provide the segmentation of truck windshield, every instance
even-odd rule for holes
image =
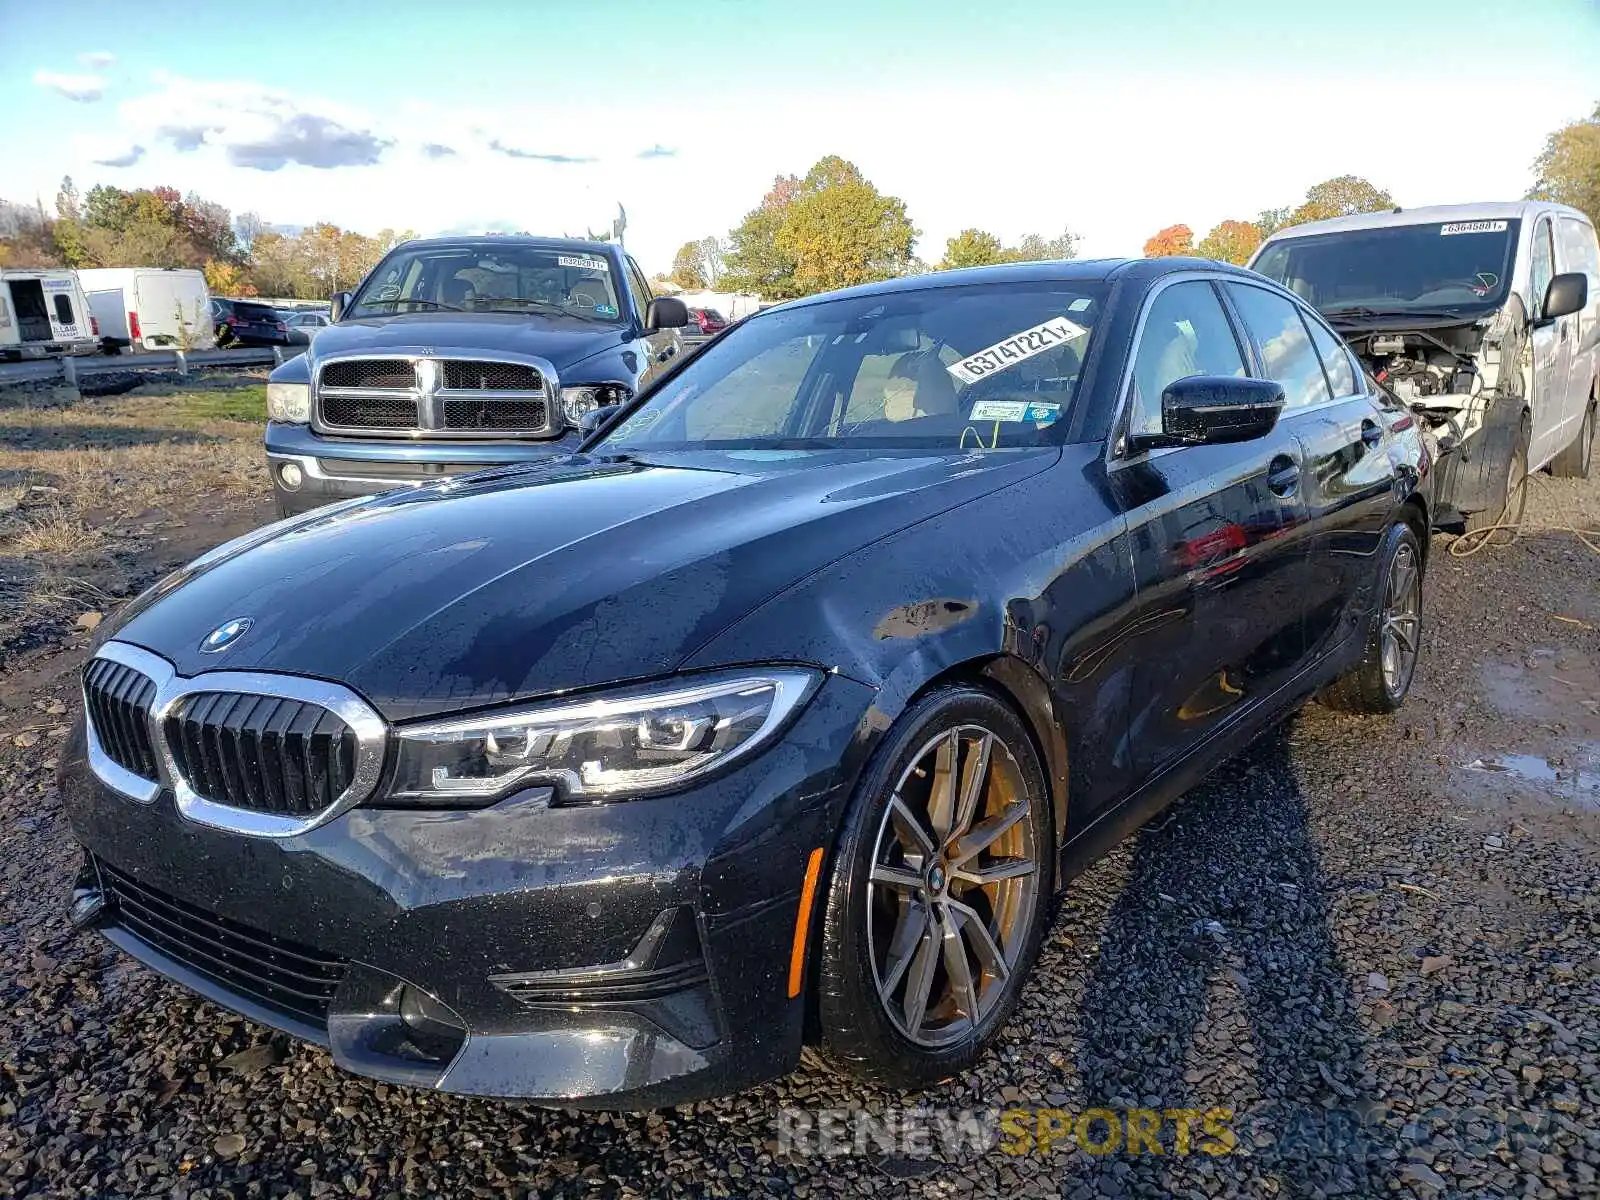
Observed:
[[[1513,218],[1393,226],[1287,238],[1268,245],[1253,265],[1255,270],[1283,284],[1329,316],[1336,317],[1343,310],[1369,310],[1359,315],[1403,315],[1410,311],[1447,309],[1468,314],[1497,308],[1507,296],[1520,221]]]
[[[589,321],[620,323],[622,316],[610,260],[603,255],[576,251],[520,246],[443,245],[398,250],[383,261],[364,284],[348,311],[355,317],[385,316],[397,313],[450,311],[538,313]]]
[[[842,448],[1008,449],[1039,444],[1042,430],[1068,416],[1077,396],[1080,373],[1104,305],[1103,284],[1089,281],[1049,281],[1041,283],[928,288],[818,302],[753,316],[713,343],[658,389],[595,449],[600,453],[641,450],[799,451]]]

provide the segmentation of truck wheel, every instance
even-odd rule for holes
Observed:
[[[1485,427],[1481,436],[1484,446],[1477,452],[1486,456],[1482,469],[1495,472],[1492,483],[1486,494],[1487,504],[1466,517],[1466,533],[1472,534],[1500,525],[1520,525],[1525,514],[1528,485],[1528,448],[1531,436],[1531,426],[1527,417],[1520,414],[1514,432]],[[1490,536],[1497,545],[1512,540],[1515,531],[1506,530]]]
[[[1553,460],[1550,467],[1552,475],[1559,477],[1587,479],[1591,473],[1596,426],[1597,408],[1596,402],[1592,399],[1581,424],[1577,439]]]
[[[1318,698],[1328,707],[1352,713],[1381,714],[1393,712],[1403,704],[1412,681],[1421,643],[1423,559],[1417,536],[1408,523],[1398,521],[1389,529],[1382,558],[1383,570],[1369,622],[1363,654],[1358,665],[1326,688]]]

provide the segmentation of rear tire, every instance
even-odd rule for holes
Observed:
[[[1582,421],[1577,439],[1553,460],[1550,467],[1552,475],[1559,477],[1585,479],[1590,478],[1597,421],[1597,405],[1592,399]]]
[[[1352,713],[1385,714],[1399,709],[1408,694],[1421,646],[1423,558],[1416,532],[1406,522],[1396,522],[1386,536],[1373,608],[1369,616],[1362,655],[1358,665],[1326,688],[1319,698],[1329,708]]]
[[[936,690],[912,706],[891,729],[865,773],[845,819],[830,876],[818,970],[820,1043],[816,1056],[824,1065],[865,1082],[899,1088],[924,1088],[972,1066],[1010,1015],[1035,960],[1052,905],[1054,881],[1053,811],[1045,777],[1029,734],[1012,708],[987,691],[969,685]]]

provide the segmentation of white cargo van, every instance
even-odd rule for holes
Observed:
[[[120,268],[81,269],[78,273],[107,349],[128,347],[136,352],[147,349],[211,349],[215,347],[214,325],[210,312],[210,297],[203,272],[193,269]]]
[[[0,269],[0,358],[12,359],[96,353],[100,346],[90,308],[73,271],[66,269]]]
[[[1437,523],[1470,529],[1520,521],[1526,500],[1526,475],[1547,466],[1556,475],[1585,477],[1591,472],[1600,396],[1600,256],[1594,225],[1582,211],[1547,201],[1521,201],[1401,209],[1310,223],[1277,232],[1260,247],[1249,266],[1303,296],[1338,330],[1375,378],[1418,416],[1439,459]]]

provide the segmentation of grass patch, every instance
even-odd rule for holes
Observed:
[[[254,385],[235,389],[180,392],[165,398],[171,406],[172,419],[183,424],[199,424],[210,421],[225,421],[265,425],[267,413],[265,385]]]

